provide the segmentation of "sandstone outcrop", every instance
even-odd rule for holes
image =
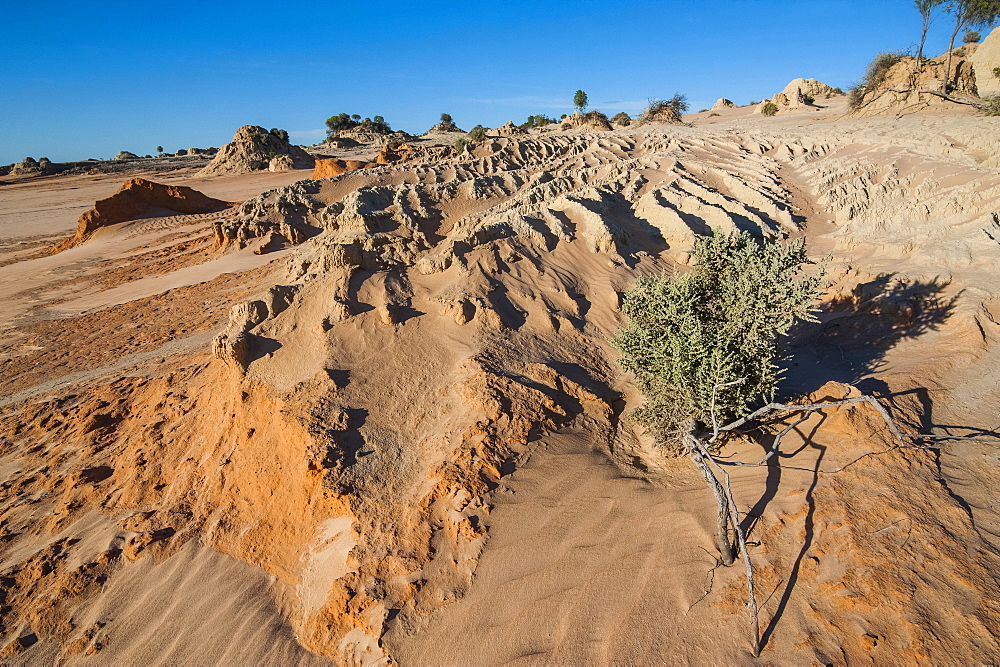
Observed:
[[[220,211],[232,206],[233,204],[209,197],[198,191],[186,186],[164,185],[140,178],[135,178],[127,180],[114,195],[96,202],[93,208],[79,217],[76,235],[56,246],[56,251],[62,250],[85,241],[93,232],[100,228],[134,219],[151,209],[158,208],[185,214],[200,214]]]
[[[977,47],[968,59],[974,67],[977,92],[982,97],[1000,95],[1000,78],[994,70],[1000,66],[1000,26],[993,29]]]
[[[213,158],[198,174],[202,176],[249,173],[268,169],[272,159],[279,156],[286,156],[291,160],[294,169],[306,169],[314,167],[314,158],[301,148],[290,144],[280,137],[259,126],[248,125],[238,129],[232,142],[221,147]]]
[[[713,105],[710,110],[720,110],[732,108],[735,108],[736,106],[732,101],[726,98],[719,98]]]
[[[930,107],[954,107],[955,103],[944,99],[940,94],[948,63],[948,55],[944,54],[932,59],[925,59],[919,68],[915,56],[904,56],[886,71],[883,79],[860,93],[854,113],[862,116],[896,111],[905,107],[914,110]],[[970,102],[978,101],[977,77],[971,59],[953,54],[949,78],[949,96]]]
[[[114,158],[115,161],[126,161],[139,159],[139,156],[131,152],[127,151],[119,151]]]

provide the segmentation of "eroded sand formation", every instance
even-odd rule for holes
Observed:
[[[640,275],[685,268],[696,235],[741,229],[760,235],[806,236],[815,257],[830,253],[834,284],[820,323],[797,332],[786,393],[841,397],[862,389],[879,393],[907,429],[990,428],[1000,403],[997,384],[1000,131],[994,119],[946,116],[845,120],[831,111],[768,119],[745,117],[700,127],[664,125],[488,139],[465,155],[434,148],[401,160],[271,189],[219,213],[124,221],[61,254],[0,265],[5,297],[0,438],[4,652],[19,660],[337,662],[424,664],[514,661],[557,663],[750,662],[741,567],[717,568],[712,543],[712,499],[688,461],[665,459],[626,416],[639,399],[606,342],[621,324],[618,301]],[[987,662],[1000,652],[1000,525],[989,490],[998,462],[986,445],[890,451],[892,442],[878,418],[858,406],[815,415],[789,435],[780,467],[737,469],[735,494],[750,511],[766,638],[762,662]],[[760,446],[748,441],[731,445],[739,460],[759,459]],[[202,610],[181,620],[170,612],[172,603]],[[213,181],[190,182],[211,196]]]

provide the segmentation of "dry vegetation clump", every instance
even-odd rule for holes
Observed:
[[[761,109],[761,114],[767,117],[770,117],[776,115],[778,111],[778,106],[774,102],[768,101],[763,106]]]
[[[848,92],[849,97],[848,102],[850,109],[855,110],[862,106],[865,96],[879,89],[883,84],[890,69],[904,58],[905,54],[898,52],[884,52],[876,55],[868,65],[864,75],[861,80],[852,86]]]

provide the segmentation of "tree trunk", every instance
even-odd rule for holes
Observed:
[[[948,93],[949,82],[951,69],[953,45],[956,37],[964,22],[963,18],[960,13],[956,18],[956,23],[955,28],[950,38],[946,63],[946,67],[942,89],[942,93]]]
[[[716,540],[722,564],[729,567],[733,564],[735,556],[730,531],[732,524],[729,508],[729,503],[724,489],[709,467],[696,444],[689,440],[697,437],[693,434],[695,430],[693,420],[688,426],[687,432],[684,437],[690,457],[702,474],[715,496],[717,503],[717,519]]]

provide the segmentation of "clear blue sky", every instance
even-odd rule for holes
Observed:
[[[695,111],[724,96],[741,104],[776,93],[793,77],[813,77],[835,86],[848,87],[877,51],[912,48],[919,37],[919,18],[910,0],[763,0],[685,1],[547,0],[463,3],[430,1],[278,2],[203,0],[196,2],[34,1],[2,0],[4,31],[0,56],[0,165],[42,155],[56,161],[112,157],[119,149],[147,155],[161,144],[168,150],[222,145],[245,123],[288,129],[296,143],[313,143],[321,137],[326,117],[341,112],[383,116],[395,128],[419,134],[448,111],[462,128],[522,121],[531,113],[557,115],[570,111],[573,92],[580,87],[589,94],[591,106],[607,113],[641,111],[647,98],[686,93]],[[946,16],[933,27],[927,52],[940,53],[947,44]]]

